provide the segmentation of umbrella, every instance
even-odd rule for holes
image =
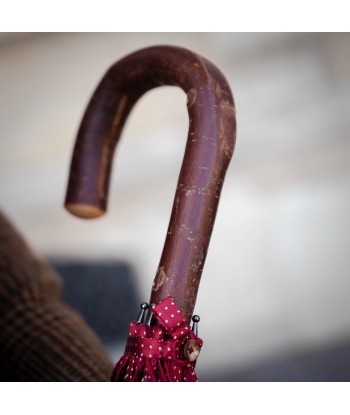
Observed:
[[[157,46],[136,51],[116,63],[108,70],[95,91],[86,110],[78,133],[71,164],[65,204],[67,210],[78,217],[91,218],[101,216],[106,211],[109,182],[115,146],[118,142],[124,123],[137,100],[148,90],[163,85],[177,85],[187,93],[187,104],[189,115],[189,129],[184,158],[181,169],[165,244],[152,288],[150,303],[155,305],[150,312],[155,318],[155,326],[131,323],[131,337],[135,337],[113,373],[113,380],[130,380],[129,368],[135,371],[141,366],[148,369],[148,380],[175,380],[169,375],[181,360],[182,372],[194,379],[193,371],[185,369],[183,350],[186,341],[193,340],[199,349],[203,343],[189,328],[195,304],[201,276],[214,223],[224,177],[234,150],[236,132],[235,109],[232,95],[227,81],[218,68],[206,59],[186,49],[170,46]],[[164,356],[157,352],[159,362],[154,362],[156,357],[139,359],[142,364],[136,362],[134,356],[138,357],[140,338],[169,343],[172,350],[178,348],[178,354],[174,353],[169,356],[170,366],[164,363]],[[183,316],[181,323],[189,338],[176,338],[167,323],[162,317],[164,311],[158,311],[169,302],[174,304],[177,314]],[[147,379],[141,370],[130,378],[139,380]],[[177,380],[184,381],[184,376]]]
[[[172,381],[176,382],[181,380],[188,381],[198,381],[194,371],[196,360],[203,342],[196,334],[196,324],[199,316],[194,316],[194,326],[192,330],[187,324],[184,315],[175,303],[173,298],[169,296],[151,309],[149,313],[148,321],[144,325],[142,316],[135,322],[131,322],[124,356],[118,362],[111,377],[111,381]],[[159,324],[152,326],[153,315]],[[148,303],[143,303],[140,307],[144,307]]]

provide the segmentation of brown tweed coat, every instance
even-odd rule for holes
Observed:
[[[97,337],[78,314],[61,301],[61,284],[59,276],[44,262],[35,257],[22,238],[4,215],[0,213],[0,381],[108,381],[113,368],[112,364]]]

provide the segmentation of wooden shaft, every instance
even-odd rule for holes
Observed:
[[[236,132],[235,109],[230,87],[221,72],[209,61],[185,49],[167,46],[157,46],[138,51],[124,58],[111,67],[101,81],[91,99],[81,123],[73,154],[65,206],[72,213],[80,217],[90,218],[102,215],[106,210],[110,175],[114,151],[126,119],[136,101],[148,90],[164,85],[176,85],[183,89],[187,96],[187,104],[189,116],[189,129],[185,152],[177,187],[170,221],[163,251],[152,289],[150,301],[155,303],[171,294],[189,321],[193,312],[199,284],[215,218],[221,190],[226,171],[234,149]]]

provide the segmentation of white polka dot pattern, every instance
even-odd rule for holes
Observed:
[[[198,381],[194,369],[196,361],[190,361],[185,358],[189,355],[188,350],[189,341],[193,341],[198,345],[199,351],[203,343],[202,340],[197,337],[186,323],[184,315],[170,296],[162,301],[153,308],[153,312],[158,324],[152,327],[134,322],[130,322],[130,328],[124,355],[117,364],[113,372],[111,380],[116,381],[127,382],[170,381],[174,382],[183,381],[189,382]],[[191,356],[195,356],[192,352]]]

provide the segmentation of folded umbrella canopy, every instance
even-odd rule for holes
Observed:
[[[194,370],[195,362],[203,342],[187,324],[184,315],[175,303],[172,297],[168,297],[152,308],[147,324],[131,322],[124,356],[120,359],[113,372],[111,381],[181,381],[198,381]],[[151,326],[153,314],[159,324]]]
[[[183,89],[187,96],[187,104],[189,115],[189,130],[184,159],[182,164],[166,239],[159,265],[152,288],[150,303],[155,305],[149,312],[149,324],[131,323],[129,338],[124,355],[113,372],[112,380],[188,381],[196,379],[193,368],[202,342],[189,327],[215,218],[224,177],[234,150],[236,132],[235,109],[232,95],[225,77],[211,62],[183,48],[167,46],[157,46],[138,51],[124,58],[111,67],[101,81],[91,99],[82,121],[75,145],[71,166],[65,206],[74,215],[85,218],[99,217],[106,211],[109,182],[114,150],[127,117],[137,100],[148,90],[163,85],[176,85]],[[145,353],[148,347],[154,353]],[[173,312],[168,312],[169,307],[173,308]],[[156,320],[151,321],[152,314]]]

